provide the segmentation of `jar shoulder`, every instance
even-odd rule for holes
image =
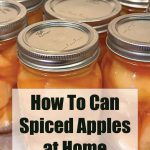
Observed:
[[[101,81],[102,83],[101,75],[101,71],[98,65],[99,64],[95,64],[89,69],[83,70],[81,69],[77,71],[68,72],[58,73],[53,73],[35,72],[31,72],[33,71],[32,69],[28,69],[25,67],[21,66],[18,78],[18,83],[21,87],[25,86],[25,84],[30,87],[45,88],[87,88],[85,87],[89,88],[91,87],[96,88],[101,87]]]

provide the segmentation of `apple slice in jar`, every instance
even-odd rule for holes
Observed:
[[[8,60],[8,59],[1,55],[0,56],[0,71],[1,69],[0,76],[2,77],[6,77],[14,75],[18,76],[17,75],[19,65],[19,63],[17,62],[14,63],[12,60],[12,62]]]
[[[110,75],[112,79],[113,88],[115,86],[117,88],[134,88],[136,87],[135,84],[136,77],[134,72],[129,69],[124,65],[123,64],[116,61],[113,61],[111,66]]]
[[[33,74],[29,71],[25,70],[27,69],[22,69],[22,67],[19,69],[21,70],[19,74],[18,75],[18,82],[17,84],[19,88],[23,88],[21,87],[26,88],[44,88],[45,82],[45,81],[44,77],[43,77],[39,75]]]
[[[6,82],[2,80],[0,80],[0,109],[7,105],[9,101],[10,97],[11,99],[11,94],[12,92],[11,91],[12,87]]]
[[[141,129],[140,144],[139,143],[140,147],[139,145],[140,149],[141,150],[150,150],[150,112],[149,114],[145,114],[147,115],[143,118],[142,128]]]
[[[11,127],[12,117],[12,104],[11,99],[10,101],[4,108],[0,110],[0,115],[1,113],[0,118],[0,133],[8,132],[11,131]]]
[[[11,62],[6,58],[0,54],[0,68],[3,68],[11,66]]]
[[[17,75],[14,75],[10,76],[2,78],[1,79],[7,82],[12,88],[16,88],[17,86],[17,82],[16,84],[17,79]]]
[[[17,42],[13,41],[11,43],[6,45],[6,47],[2,52],[1,50],[1,55],[11,62],[17,61],[18,60],[17,55],[16,48],[17,50],[16,43]]]
[[[148,111],[149,113],[150,107],[150,88],[147,88],[149,87],[145,85],[150,85],[150,72],[146,74],[140,72],[140,71],[137,73],[136,86],[139,90],[139,101],[142,105],[142,111]]]
[[[78,74],[77,72],[73,74],[69,77],[69,73],[68,76],[64,73],[61,74],[59,78],[58,76],[54,78],[53,76],[53,78],[51,77],[47,78],[47,82],[45,84],[44,88],[96,88],[96,87],[98,88],[102,86],[101,84],[102,82],[99,77],[100,75],[101,77],[101,72],[98,64],[96,64],[93,69],[93,66],[89,72],[85,71],[83,72],[82,70],[78,70]],[[85,77],[85,72],[87,77],[86,79]]]

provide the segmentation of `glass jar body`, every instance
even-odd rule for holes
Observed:
[[[0,42],[0,79],[0,116],[0,132],[3,132],[3,128],[5,132],[9,125],[11,125],[11,119],[10,115],[7,115],[8,113],[10,114],[11,112],[11,95],[12,88],[15,88],[17,83],[17,76],[19,67],[19,63],[17,58],[16,49],[16,39],[13,39],[11,40]],[[5,127],[6,129],[4,129]]]
[[[101,88],[102,86],[101,71],[98,64],[96,63],[82,69],[76,70],[75,71],[56,73],[44,72],[32,69],[22,64],[21,65],[18,77],[18,87],[21,88]]]
[[[103,81],[103,87],[106,88],[134,88],[138,89],[139,107],[140,112],[149,112],[150,110],[150,98],[149,100],[150,94],[150,87],[149,89],[150,81],[150,63],[148,63],[133,61],[123,58],[109,51],[108,51],[104,58],[102,63]]]
[[[41,6],[41,7],[35,10],[31,11],[27,13],[28,23],[30,25],[38,22],[43,21],[43,6]]]
[[[118,89],[121,88],[121,89],[125,88],[125,89],[129,88],[138,89],[138,107],[139,105],[138,114],[138,143],[140,150],[147,150],[150,148],[149,139],[150,127],[149,129],[150,121],[150,117],[145,119],[144,114],[150,113],[150,98],[149,100],[150,94],[150,87],[149,89],[150,81],[150,63],[138,62],[129,60],[116,55],[108,50],[102,62],[102,66],[103,86],[105,88],[114,88]],[[149,130],[149,132],[147,131],[145,130]],[[148,147],[147,148],[147,149],[144,148]]]

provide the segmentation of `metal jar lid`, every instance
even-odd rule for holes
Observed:
[[[148,1],[150,0],[119,0],[122,5],[125,6],[135,8],[143,8],[143,9],[148,7]]]
[[[26,65],[32,68],[39,70],[51,72],[60,72],[74,70],[85,67],[93,62],[97,59],[99,55],[99,51],[98,34],[93,28],[88,25],[79,23],[63,21],[54,20],[52,21],[45,21],[41,22],[31,25],[26,28],[19,34],[18,39],[18,55],[21,62]]]
[[[132,60],[144,62],[150,62],[150,14],[143,13],[137,14],[136,13],[134,14],[126,15],[119,17],[115,19],[109,24],[108,31],[107,44],[111,51],[122,57]]]
[[[0,41],[7,40],[11,39],[16,37],[21,30],[26,26],[27,26],[26,12],[26,8],[22,5],[12,0],[4,0],[6,1],[0,0]]]
[[[37,9],[42,6],[42,5],[44,1],[45,0],[15,0],[23,4],[26,8],[28,12],[31,12]]]
[[[98,32],[99,33],[105,32],[107,31],[108,23],[117,16],[118,16],[122,8],[119,2],[115,0],[49,0],[45,3],[44,8],[45,18],[48,19],[58,19],[70,21],[76,21],[86,23],[94,27]]]

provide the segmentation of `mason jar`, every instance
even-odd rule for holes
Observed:
[[[150,102],[149,98],[150,94],[150,88],[146,87],[149,85],[150,81],[150,43],[150,37],[149,39],[150,31],[150,16],[149,14],[145,14],[141,13],[143,14],[135,14],[125,15],[114,20],[110,23],[109,27],[107,43],[109,48],[109,50],[104,59],[103,63],[102,63],[104,79],[104,87],[113,88],[137,88],[139,91],[139,103],[142,107],[142,111],[150,111]]]
[[[108,24],[111,20],[120,15],[121,10],[121,6],[119,2],[115,0],[108,0],[110,1],[105,0],[101,1],[91,0],[68,0],[70,1],[62,0],[49,0],[45,3],[44,8],[45,18],[46,20],[53,19],[57,19],[71,21],[83,22],[88,24],[92,26],[92,27],[96,29],[99,35],[99,41],[101,48],[101,54],[99,58],[99,63],[101,63],[101,60],[104,55],[106,51],[106,42],[105,44],[107,34],[107,30]]]
[[[147,142],[149,135],[146,128],[141,130],[144,118],[144,114],[150,113],[150,87],[149,89],[150,81],[150,15],[145,13],[135,14],[130,14],[119,17],[115,19],[109,24],[108,31],[107,44],[109,49],[103,60],[102,64],[103,80],[103,88],[113,88],[138,89],[138,100],[139,110],[138,108],[139,120],[139,147],[150,147],[150,144]],[[139,150],[147,150],[143,148]],[[144,146],[143,144],[148,144]],[[143,143],[145,139],[145,143]],[[142,144],[141,142],[142,139]]]
[[[17,77],[19,66],[19,62],[17,58],[16,51],[16,39],[18,34],[22,29],[26,27],[27,23],[26,16],[26,10],[24,6],[12,0],[8,0],[6,1],[0,1],[0,71],[0,99],[0,132],[6,132],[11,129],[11,115],[7,115],[8,113],[11,114],[11,99],[12,95],[11,92],[12,88],[16,87],[17,83]]]
[[[26,28],[19,34],[18,39],[18,54],[21,65],[18,77],[18,88],[99,88],[102,86],[101,71],[97,62],[98,57],[100,52],[98,40],[98,35],[96,31],[91,27],[85,24],[75,23],[74,22],[58,21],[46,21],[34,24]]]
[[[43,21],[43,6],[44,0],[15,0],[21,3],[25,6],[27,10],[27,14],[28,22],[29,25],[35,23],[42,21]]]

